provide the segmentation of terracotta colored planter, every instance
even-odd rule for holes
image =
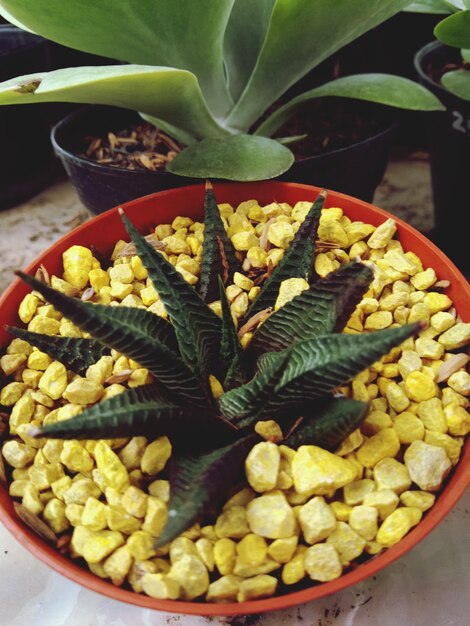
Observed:
[[[409,551],[433,529],[452,508],[470,483],[470,438],[466,443],[460,462],[454,469],[436,503],[413,530],[397,544],[333,581],[277,597],[243,603],[215,604],[200,602],[161,601],[117,587],[86,570],[48,545],[21,522],[14,513],[12,501],[4,487],[0,487],[0,519],[18,540],[37,557],[61,574],[94,591],[122,601],[148,608],[186,614],[209,615],[243,615],[281,609],[330,595],[373,575]],[[126,212],[138,227],[143,230],[158,223],[171,221],[176,214],[198,218],[202,216],[204,189],[201,185],[165,191],[135,200],[125,205]],[[49,272],[59,274],[61,270],[61,253],[73,244],[94,245],[103,253],[110,253],[116,240],[127,236],[116,209],[112,209],[77,228],[62,238],[26,269],[33,274],[40,263],[44,263]],[[433,266],[441,279],[448,279],[452,283],[447,292],[454,302],[460,316],[465,322],[470,322],[470,285],[446,256],[421,234],[401,220],[397,219],[398,235],[405,249],[415,251],[426,266]],[[298,200],[315,200],[319,188],[291,183],[263,182],[239,184],[215,184],[215,190],[219,202],[237,203],[254,197],[263,204],[275,201],[295,204]],[[378,225],[391,215],[382,210],[348,196],[330,192],[326,206],[341,206],[348,217]],[[0,346],[8,341],[7,333],[3,329],[4,324],[18,324],[17,311],[20,301],[30,289],[16,279],[0,300]]]

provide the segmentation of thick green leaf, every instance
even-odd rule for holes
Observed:
[[[446,0],[419,0],[408,5],[405,9],[406,12],[426,13],[433,14],[449,14],[452,10],[451,3]]]
[[[461,69],[449,72],[443,75],[442,80],[443,85],[452,93],[463,100],[470,100],[470,71]]]
[[[279,290],[282,281],[294,277],[305,278],[310,281],[314,271],[313,264],[315,248],[315,240],[322,210],[327,192],[323,190],[316,199],[301,225],[285,254],[272,273],[265,281],[260,292],[247,313],[247,317],[251,317],[263,309],[274,306]]]
[[[218,357],[219,345],[221,337],[221,321],[217,316],[203,301],[193,287],[189,285],[170,263],[145,240],[122,211],[122,218],[129,234],[155,288],[158,292],[173,325],[182,357],[186,364],[196,375],[209,397],[211,397],[208,382],[208,374],[214,374],[219,377],[220,364]]]
[[[294,161],[294,156],[289,149],[277,142],[264,137],[257,137],[253,135],[240,134],[220,139],[206,139],[191,145],[176,156],[167,166],[167,170],[178,175],[200,178],[218,178],[237,181],[255,181],[273,178],[288,170]]]
[[[456,13],[440,21],[434,29],[434,33],[438,40],[447,45],[459,48],[470,48],[470,10],[464,10]]]
[[[210,183],[206,183],[204,219],[204,232],[203,251],[201,263],[201,272],[198,287],[198,291],[202,299],[206,302],[211,302],[217,299],[219,294],[219,278],[223,277],[223,284],[231,284],[234,272],[240,270],[240,264],[236,256],[232,243],[227,235],[218,207],[214,192]]]
[[[287,89],[324,60],[347,44],[401,10],[408,4],[409,0],[277,0],[275,4],[263,46],[250,80],[228,119],[228,125],[245,132]]]
[[[232,8],[233,0],[154,0],[120,0],[112,2],[104,0],[1,0],[0,7],[15,19],[40,35],[69,47],[99,55],[133,63],[160,66],[175,67],[193,72],[197,77],[213,111],[218,115],[223,115],[232,104],[225,82],[223,56],[224,33]],[[127,88],[132,92],[130,84]]]
[[[307,407],[303,420],[294,431],[283,443],[295,449],[302,445],[315,445],[333,452],[349,434],[357,428],[368,413],[368,404],[353,399],[343,398],[333,398],[321,403],[313,409]]]
[[[194,74],[184,70],[170,68],[133,65],[117,65],[105,67],[91,67],[63,69],[23,76],[0,83],[0,104],[27,104],[37,102],[69,102],[113,105],[138,111],[161,119],[180,128],[195,138],[212,137],[223,137],[229,133],[218,124],[208,108]]]
[[[50,438],[73,439],[97,439],[133,436],[145,436],[151,439],[166,434],[177,446],[192,447],[201,443],[205,446],[225,444],[233,439],[237,432],[228,422],[216,417],[207,410],[196,406],[178,406],[168,403],[162,396],[160,389],[154,385],[146,385],[124,392],[94,405],[72,418],[43,426],[36,434],[37,437],[45,436]]]
[[[403,77],[383,74],[371,74],[373,73],[342,77],[315,88],[296,97],[278,109],[262,123],[256,131],[258,135],[270,136],[308,102],[319,97],[332,96],[351,98],[373,102],[406,109],[430,111],[446,109],[435,95],[419,84]]]
[[[254,68],[265,37],[275,0],[235,0],[225,34],[224,45],[224,58],[229,88],[234,101],[238,100]]]
[[[68,297],[36,279],[18,271],[19,276],[41,294],[66,317],[82,330],[90,333],[93,337],[106,345],[131,358],[150,371],[164,387],[181,400],[203,406],[207,406],[207,398],[200,385],[190,370],[176,354],[161,340],[167,337],[163,329],[168,328],[169,324],[163,325],[159,317],[141,309],[121,306],[112,307],[84,302],[75,298]],[[167,338],[171,341],[172,332],[170,329]]]
[[[255,333],[249,349],[251,354],[258,356],[263,352],[278,351],[288,348],[294,343],[320,335],[341,331],[366,291],[373,277],[372,269],[361,263],[354,262],[341,266],[338,270],[319,280],[308,290],[306,290],[271,315],[258,329]]]
[[[281,379],[267,405],[263,408],[262,415],[282,414],[311,400],[328,394],[338,387],[352,380],[355,376],[405,340],[418,332],[420,325],[416,323],[395,328],[355,335],[343,334],[325,335],[295,344],[290,350],[278,353],[280,359],[288,357]],[[269,368],[274,367],[271,361]]]
[[[257,373],[249,383],[234,389],[222,395],[219,399],[219,406],[224,416],[228,418],[231,422],[236,424],[238,428],[243,428],[255,422],[259,419],[259,415],[263,413],[265,407],[268,406],[274,393],[281,381],[288,362],[289,354],[289,350],[284,353],[277,353],[276,358],[268,362],[263,370]]]
[[[219,295],[221,303],[222,315],[222,335],[220,345],[220,361],[224,369],[223,388],[226,391],[243,384],[244,378],[242,368],[242,350],[235,325],[232,316],[224,285],[219,277]]]
[[[215,505],[226,496],[228,490],[236,481],[242,470],[245,459],[250,449],[260,439],[255,435],[251,435],[227,446],[217,449],[205,454],[175,458],[170,463],[170,487],[171,497],[168,508],[168,521],[162,533],[157,542],[157,547],[167,544],[199,520],[206,513],[208,508]]]
[[[111,352],[105,345],[98,341],[91,339],[53,336],[45,335],[23,329],[7,326],[6,328],[10,334],[26,341],[33,346],[46,353],[52,358],[61,362],[69,369],[78,374],[85,374],[87,368],[95,363],[103,356],[107,355]]]

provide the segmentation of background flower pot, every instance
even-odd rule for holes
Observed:
[[[118,131],[143,121],[134,111],[104,106],[87,106],[72,112],[54,126],[51,136],[54,148],[83,203],[92,213],[97,214],[117,205],[154,192],[199,183],[198,179],[179,176],[163,171],[127,170],[97,163],[78,154],[86,148],[85,136],[105,136],[110,131]],[[277,179],[285,181],[321,185],[368,201],[372,200],[374,192],[382,178],[388,161],[389,149],[398,124],[391,120],[386,127],[371,137],[345,148],[297,161],[287,172]]]
[[[15,105],[2,108],[0,112],[0,135],[2,139],[2,166],[0,170],[0,209],[8,208],[31,197],[45,187],[53,178],[57,171],[53,154],[49,139],[48,105],[33,106],[29,105]],[[0,25],[0,80],[6,80],[13,77],[47,69],[47,42],[42,38],[9,25]]]
[[[255,613],[288,607],[332,594],[374,574],[406,553],[432,530],[452,508],[470,482],[470,444],[467,440],[462,458],[447,482],[435,505],[418,525],[398,544],[336,580],[282,596],[239,604],[215,605],[197,602],[161,601],[117,587],[97,577],[59,553],[22,524],[14,514],[12,501],[4,487],[0,487],[0,517],[8,529],[35,555],[63,575],[95,591],[119,600],[145,607],[181,613],[204,615],[227,615]],[[126,213],[142,231],[157,223],[169,221],[177,214],[201,218],[204,192],[202,184],[166,191],[130,202],[125,207]],[[51,273],[61,272],[61,253],[73,244],[95,245],[101,253],[110,253],[117,239],[127,236],[116,209],[101,215],[79,227],[61,239],[26,269],[33,273],[42,262]],[[424,264],[435,267],[440,278],[451,280],[451,285],[448,291],[464,321],[470,320],[470,287],[458,270],[437,248],[422,235],[402,221],[397,220],[399,237],[405,248],[418,254]],[[219,202],[238,203],[249,198],[257,198],[262,204],[274,201],[294,203],[300,200],[313,200],[320,190],[315,187],[275,182],[236,184],[216,184],[215,189]],[[364,221],[377,225],[389,217],[387,213],[361,201],[331,191],[327,202],[327,206],[341,206],[351,219]],[[17,307],[29,288],[16,279],[0,301],[0,344],[5,344],[8,339],[4,324],[17,324]]]
[[[80,198],[84,205],[93,213],[97,214],[118,205],[151,193],[195,183],[195,179],[186,178],[162,171],[131,170],[100,164],[79,155],[86,147],[85,138],[89,136],[106,136],[109,131],[116,132],[143,121],[134,111],[104,106],[86,106],[72,112],[54,126],[51,134],[52,144]]]
[[[387,127],[369,138],[346,147],[296,161],[289,170],[277,178],[277,180],[322,186],[371,202],[375,191],[382,179],[389,159],[389,151],[399,122],[393,121]]]
[[[470,258],[468,252],[468,233],[466,228],[461,227],[462,220],[466,219],[465,211],[468,205],[468,166],[470,162],[470,102],[463,100],[452,94],[430,76],[429,72],[431,67],[438,67],[450,61],[460,61],[460,53],[458,49],[445,46],[436,41],[423,47],[415,56],[415,65],[421,83],[436,94],[446,107],[446,112],[430,113],[426,115],[432,178],[435,228],[431,236],[438,246],[444,250],[467,276],[470,274]]]

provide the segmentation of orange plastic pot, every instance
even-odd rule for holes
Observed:
[[[470,438],[466,443],[461,459],[446,482],[445,487],[433,507],[407,536],[391,548],[352,569],[336,580],[326,583],[313,585],[306,589],[271,598],[241,603],[221,604],[158,600],[118,587],[98,577],[63,555],[46,543],[21,522],[14,513],[12,500],[4,487],[0,487],[0,518],[4,524],[21,543],[36,556],[59,573],[94,591],[127,603],[169,612],[208,616],[259,613],[285,608],[328,596],[375,574],[409,551],[431,531],[450,511],[470,483]],[[145,232],[152,226],[170,221],[177,215],[202,218],[204,191],[202,184],[156,193],[124,204],[126,212],[137,226]],[[50,273],[61,274],[61,253],[73,244],[95,246],[101,253],[110,254],[116,240],[127,237],[116,208],[94,218],[63,237],[26,269],[32,274],[42,262]],[[470,322],[470,286],[461,273],[439,249],[421,234],[401,220],[395,218],[398,225],[398,236],[406,251],[414,251],[426,265],[435,269],[440,279],[448,279],[451,284],[447,292],[454,302],[460,316],[465,322]],[[218,201],[235,204],[254,197],[263,205],[274,201],[294,204],[300,200],[314,200],[320,190],[316,187],[284,182],[263,182],[235,184],[215,184]],[[339,193],[330,192],[325,206],[341,206],[349,218],[377,225],[391,216],[384,211],[364,202]],[[19,304],[29,288],[16,279],[0,300],[0,345],[5,345],[10,338],[3,329],[4,324],[18,324],[17,312]]]

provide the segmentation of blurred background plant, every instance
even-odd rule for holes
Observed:
[[[0,87],[0,103],[67,102],[108,104],[135,110],[185,146],[167,165],[167,170],[180,175],[245,180],[271,178],[289,170],[295,158],[286,145],[299,137],[271,138],[286,121],[312,100],[322,97],[354,98],[406,109],[439,110],[443,105],[421,86],[406,78],[378,73],[340,77],[314,87],[286,102],[279,102],[284,93],[323,61],[366,32],[388,19],[406,6],[407,0],[260,0],[254,3],[247,0],[224,0],[215,4],[209,0],[189,0],[141,2],[137,0],[115,3],[76,0],[64,3],[59,0],[0,0],[0,10],[6,18],[18,25],[66,46],[126,62],[117,65],[64,69],[27,75],[5,82]]]

